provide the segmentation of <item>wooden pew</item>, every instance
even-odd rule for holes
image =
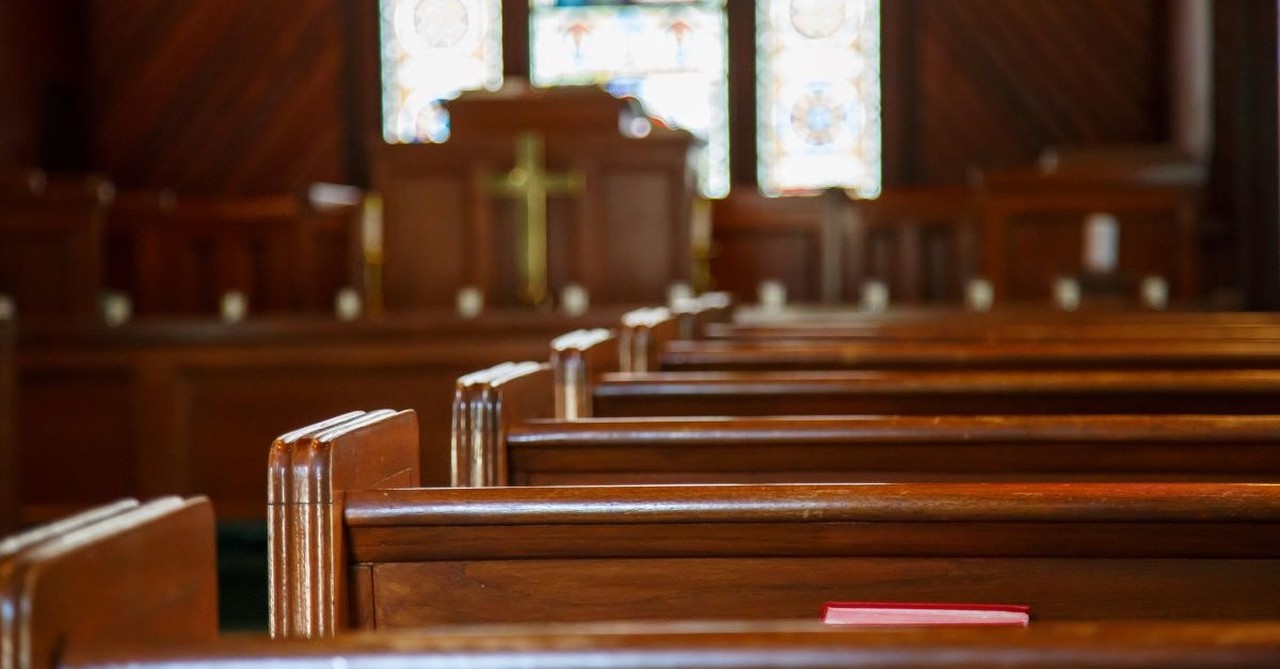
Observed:
[[[776,314],[743,308],[736,311],[734,323],[709,324],[703,333],[710,339],[858,340],[927,341],[1032,341],[1233,340],[1280,340],[1280,319],[1275,314],[1243,312],[1163,312],[1141,311],[1069,312],[1044,309],[1022,309],[1006,308],[984,313],[974,313],[955,310],[896,310],[875,314],[839,309],[821,310],[790,308]]]
[[[4,610],[0,661],[6,669],[43,669],[54,666],[69,647],[107,642],[196,643],[212,641],[217,631],[216,577],[212,509],[205,499],[162,498],[143,504],[119,502],[15,538],[16,548],[0,556],[0,610]]]
[[[598,625],[475,626],[428,633],[393,633],[301,641],[227,639],[213,646],[96,648],[72,653],[59,665],[68,669],[115,669],[124,665],[141,669],[205,669],[209,667],[292,667],[298,669],[329,669],[336,667],[398,666],[425,669],[455,669],[459,667],[573,669],[652,669],[657,666],[696,669],[759,669],[766,666],[817,669],[899,669],[907,667],[1046,669],[1068,666],[1092,669],[1270,669],[1280,662],[1280,630],[1275,623],[1243,622],[1112,622],[1038,623],[1026,630],[962,628],[882,631],[820,628],[810,623],[637,623]]]
[[[1253,415],[1274,413],[1280,394],[1280,372],[1273,370],[1181,370],[1063,371],[1015,370],[981,371],[687,372],[664,372],[648,374],[605,374],[593,390],[593,415],[598,417],[715,415],[720,416],[900,414],[905,415],[994,414],[1226,414]]]
[[[272,565],[273,590],[284,587],[301,603],[313,592],[335,592],[330,602],[348,601],[349,609],[326,607],[297,619],[273,599],[273,636],[325,637],[347,629],[397,629],[461,623],[696,618],[803,618],[813,616],[824,601],[844,599],[918,601],[1003,601],[1029,604],[1039,619],[1257,618],[1280,617],[1280,489],[1257,484],[922,484],[734,486],[407,488],[378,487],[416,463],[410,416],[401,411],[349,429],[335,428],[307,469],[293,461],[293,475],[316,482],[308,499],[272,513],[287,523],[273,531],[326,550],[311,552],[327,563],[317,566],[304,555],[276,556]],[[323,504],[321,522],[301,522],[308,504]],[[375,443],[364,436],[400,434],[401,444]]]
[[[658,355],[657,369],[672,371],[821,370],[992,370],[1015,369],[1069,370],[1216,369],[1280,369],[1280,340],[1163,340],[1103,341],[1052,341],[948,342],[879,340],[857,341],[812,340],[808,341],[765,340],[737,341],[669,341]]]
[[[561,376],[586,367],[578,360],[565,371],[563,355],[551,367],[532,363],[506,365],[460,379],[455,415],[477,415],[476,421],[454,431],[455,486],[685,483],[955,481],[1280,481],[1280,419],[1273,416],[1147,415],[859,416],[568,418],[547,398],[573,395],[562,386]],[[573,335],[558,340],[560,355],[572,349]]]

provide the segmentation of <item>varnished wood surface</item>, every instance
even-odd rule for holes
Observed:
[[[17,353],[18,415],[33,417],[17,423],[17,446],[26,522],[50,518],[71,509],[123,496],[204,493],[212,497],[222,519],[263,518],[266,497],[261,474],[264,448],[280,433],[355,409],[383,406],[415,409],[420,420],[423,481],[438,485],[448,484],[450,407],[456,377],[510,359],[546,359],[550,339],[571,329],[614,324],[621,310],[602,309],[574,319],[532,312],[497,312],[469,320],[441,313],[347,323],[321,318],[247,320],[234,326],[210,321],[153,321],[133,323],[116,328],[24,325]],[[36,419],[56,415],[75,415],[75,420]]]
[[[375,613],[367,624],[386,629],[452,623],[697,618],[786,618],[810,616],[824,601],[844,599],[919,601],[1013,601],[1029,604],[1041,619],[1280,617],[1280,501],[1275,486],[1244,484],[1127,484],[919,484],[412,489],[356,491],[347,494],[346,520],[353,564],[366,564],[373,574],[367,604]]]
[[[272,445],[269,458],[268,525],[270,548],[271,589],[269,593],[271,635],[285,638],[329,636],[347,627],[348,591],[346,586],[347,554],[342,523],[344,495],[347,490],[386,487],[415,487],[421,484],[417,449],[418,425],[414,411],[351,412],[280,436]]]
[[[917,369],[922,370],[961,369],[1050,369],[1061,370],[1184,369],[1274,369],[1280,367],[1280,340],[1172,340],[1060,341],[943,342],[919,341],[796,342],[763,340],[740,342],[702,341],[669,341],[660,354],[660,369],[673,371]]]
[[[575,421],[536,420],[513,424],[506,429],[507,482],[521,485],[680,483],[959,481],[1133,481],[1137,480],[1280,481],[1280,422],[1271,416],[1099,416],[912,416],[713,418],[584,419]]]
[[[17,471],[18,457],[15,441],[15,368],[14,325],[12,321],[0,319],[0,537],[18,528],[19,479]]]
[[[1070,413],[1081,414],[1270,414],[1280,393],[1280,373],[1269,370],[1214,370],[1050,371],[991,371],[679,372],[606,375],[594,389],[595,416],[721,415],[980,414]]]
[[[744,669],[775,667],[898,669],[902,667],[954,667],[958,669],[984,669],[994,666],[1033,669],[1068,665],[1082,669],[1271,669],[1280,659],[1280,635],[1274,622],[1038,622],[1026,629],[938,629],[854,630],[820,626],[811,622],[744,622],[703,622],[454,627],[428,633],[387,633],[298,642],[228,639],[216,645],[191,647],[151,646],[75,649],[59,664],[68,669],[103,669],[123,667],[186,669],[222,667],[255,667],[284,664],[301,669],[392,665],[428,669],[484,666],[494,669],[572,669],[588,665],[611,669],[654,669],[661,667]]]
[[[12,629],[4,648],[6,666],[22,669],[51,668],[66,649],[107,642],[198,643],[212,641],[217,630],[216,576],[212,510],[206,499],[161,498],[69,529],[20,551],[3,563],[0,585],[5,610],[12,613]]]

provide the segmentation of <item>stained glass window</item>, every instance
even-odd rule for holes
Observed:
[[[757,0],[757,30],[758,180],[764,193],[774,195],[831,187],[846,187],[861,197],[876,197],[881,191],[881,111],[879,54],[880,13],[879,0]]]
[[[439,102],[455,97],[462,91],[482,88],[495,89],[502,84],[501,19],[501,0],[379,0],[381,21],[383,108],[383,134],[387,142],[442,142],[449,136],[448,117]]]
[[[672,2],[641,2],[576,0],[530,0],[531,82],[536,86],[600,84],[616,96],[630,96],[640,100],[649,114],[669,126],[688,130],[702,142],[696,158],[702,194],[720,198],[729,190],[729,131],[727,77],[727,29],[723,0]]]

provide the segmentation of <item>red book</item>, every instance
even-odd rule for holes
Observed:
[[[822,623],[836,625],[902,626],[925,625],[998,625],[1027,626],[1029,621],[1029,607],[1020,605],[944,603],[881,602],[828,602],[823,606]]]

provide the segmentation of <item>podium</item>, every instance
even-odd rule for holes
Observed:
[[[663,128],[644,117],[634,102],[618,99],[595,87],[536,89],[515,85],[496,92],[470,92],[446,105],[451,118],[451,137],[441,144],[380,144],[373,152],[373,185],[383,199],[381,286],[386,310],[399,311],[452,306],[460,289],[475,288],[483,292],[486,305],[552,307],[566,285],[584,288],[593,304],[650,303],[663,301],[672,281],[690,281],[693,265],[690,230],[695,183],[688,156],[694,139],[686,132]]]

